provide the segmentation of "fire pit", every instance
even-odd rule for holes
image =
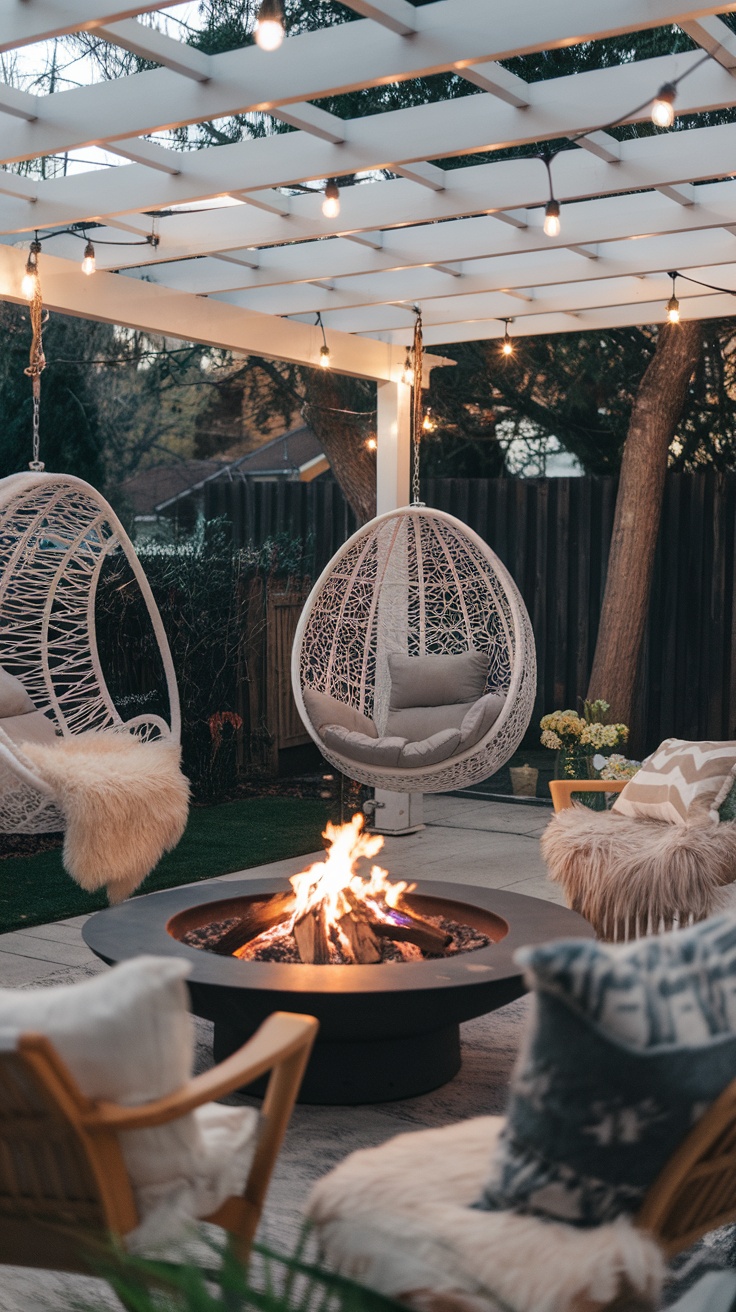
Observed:
[[[415,1095],[441,1086],[460,1069],[459,1023],[504,1005],[524,993],[523,979],[511,956],[518,946],[557,937],[591,936],[591,929],[578,915],[543,900],[451,883],[395,884],[376,866],[362,879],[355,874],[355,862],[376,855],[383,839],[362,834],[362,817],[346,827],[328,831],[329,859],[286,881],[245,880],[220,884],[215,898],[213,886],[194,885],[137,898],[94,915],[82,931],[88,946],[108,964],[144,953],[183,956],[193,965],[189,983],[193,1012],[214,1022],[215,1059],[221,1061],[245,1041],[274,1009],[300,1011],[318,1016],[320,1032],[301,1092],[302,1102],[337,1104],[376,1102]]]

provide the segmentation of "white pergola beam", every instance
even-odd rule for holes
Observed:
[[[736,35],[716,16],[706,16],[701,18],[685,20],[679,24],[685,33],[714,59],[730,72],[736,71]]]
[[[579,147],[588,151],[608,163],[619,163],[621,156],[621,143],[606,131],[596,130],[579,139],[576,143]]]
[[[208,82],[212,75],[210,56],[194,47],[177,40],[151,27],[140,23],[133,19],[127,19],[117,23],[104,25],[95,29],[95,35],[142,58],[159,64],[182,76],[201,83]]]
[[[525,109],[530,104],[531,96],[529,85],[521,78],[507,70],[500,64],[491,62],[476,66],[470,65],[459,70],[464,79],[515,108]]]
[[[92,30],[106,23],[121,21],[140,14],[174,7],[181,0],[154,0],[148,3],[125,4],[111,0],[26,0],[25,4],[17,0],[0,0],[0,52],[9,50],[76,32]]]
[[[344,0],[346,6],[363,17],[368,18],[400,36],[412,35],[417,29],[416,9],[405,0]]]
[[[274,109],[270,111],[273,117],[299,130],[306,132],[332,144],[340,144],[345,140],[346,128],[345,122],[336,116],[308,103],[304,102]]]
[[[248,191],[293,185],[342,173],[390,168],[403,164],[425,180],[442,181],[444,192],[456,191],[463,180],[453,172],[411,162],[419,143],[429,140],[437,157],[557,138],[586,128],[594,117],[619,111],[622,103],[641,103],[650,87],[693,66],[693,53],[663,58],[536,83],[534,105],[522,113],[500,104],[489,114],[489,96],[478,95],[373,115],[344,123],[346,141],[339,147],[301,131],[197,151],[180,152],[180,171],[165,192],[147,167],[134,165],[105,174],[104,183],[97,171],[54,180],[46,188],[32,217],[25,215],[25,226],[56,226],[74,214],[78,222],[96,215],[155,209],[163,205],[192,203],[233,191],[233,178],[248,178]],[[683,112],[728,106],[733,98],[733,78],[717,65],[698,69],[685,83],[681,98]],[[618,166],[596,169],[598,192],[646,185],[640,178],[621,183],[626,174],[624,165],[635,142],[623,142]],[[568,153],[576,161],[573,171],[586,176],[579,154],[575,151],[559,154],[553,166],[558,198],[580,194],[574,184],[561,184]],[[529,201],[539,203],[546,199],[546,177],[541,164],[530,161],[537,185]],[[23,215],[4,204],[0,209],[0,230],[23,226]],[[685,167],[696,170],[683,177],[702,176],[688,159],[687,134],[675,134]],[[32,133],[42,124],[22,124],[22,132]],[[494,208],[508,208],[493,195]],[[722,159],[717,173],[726,172]],[[488,208],[488,196],[480,208]]]
[[[162,147],[143,138],[134,138],[105,144],[105,149],[129,161],[176,177],[181,171],[182,158],[180,153]]]
[[[446,186],[446,172],[437,166],[430,163],[416,162],[409,165],[394,165],[391,171],[408,180],[415,182],[436,192],[444,191]]]
[[[15,88],[5,83],[0,83],[0,112],[27,122],[33,122],[37,119],[43,98]]]

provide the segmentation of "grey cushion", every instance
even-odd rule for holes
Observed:
[[[474,701],[481,697],[485,690],[489,661],[487,653],[469,651],[455,655],[435,655],[416,657],[392,654],[387,657],[391,683],[390,710],[409,708],[437,706]]]
[[[35,711],[34,704],[21,681],[0,666],[0,718],[20,716]]]
[[[17,745],[25,742],[42,743],[53,742],[57,736],[53,722],[41,710],[0,719],[0,727]]]
[[[460,750],[468,749],[480,741],[489,731],[499,716],[505,703],[505,697],[497,693],[489,692],[482,697],[468,710],[461,723],[461,731]]]
[[[453,755],[457,749],[460,742],[460,731],[456,729],[445,729],[421,741],[409,742],[403,749],[399,758],[400,767],[415,768],[429,766],[446,759]]]
[[[398,764],[400,755],[408,740],[402,737],[375,738],[358,732],[351,731],[340,725],[326,725],[321,731],[321,736],[326,746],[336,752],[360,763],[380,766],[393,767]]]
[[[436,706],[418,706],[401,710],[390,710],[387,717],[386,730],[388,734],[406,737],[411,742],[420,741],[446,729],[460,729],[466,714],[478,703],[470,702]]]
[[[584,1226],[600,1225],[637,1212],[650,1185],[699,1117],[732,1079],[736,1065],[736,1017],[734,1005],[736,973],[736,916],[724,914],[693,926],[621,946],[579,939],[521,949],[515,955],[536,995],[530,1029],[513,1082],[507,1118],[480,1208],[524,1212]]]
[[[319,733],[324,725],[339,725],[350,731],[360,733],[372,738],[377,738],[377,731],[371,719],[352,707],[323,692],[306,687],[303,691],[304,703],[310,720]]]

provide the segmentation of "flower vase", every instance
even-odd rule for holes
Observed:
[[[585,779],[589,778],[588,763],[591,754],[589,749],[578,744],[572,745],[563,744],[556,753],[554,778],[562,780],[569,779]]]

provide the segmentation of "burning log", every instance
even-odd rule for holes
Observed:
[[[452,942],[452,935],[407,911],[387,908],[387,914],[391,917],[389,921],[371,921],[371,928],[376,936],[414,944],[423,951],[435,955],[443,955]]]
[[[343,894],[351,908],[338,922],[340,929],[347,940],[354,961],[358,964],[373,964],[381,961],[381,947],[368,915],[367,909],[352,893],[350,889],[344,889]]]
[[[330,951],[326,917],[324,905],[320,904],[297,920],[294,925],[293,933],[302,962],[310,964],[330,964]]]
[[[254,903],[244,916],[212,946],[211,950],[219,955],[228,956],[233,955],[249,941],[274,926],[287,919],[293,904],[293,893],[290,891],[274,895],[263,902]]]

